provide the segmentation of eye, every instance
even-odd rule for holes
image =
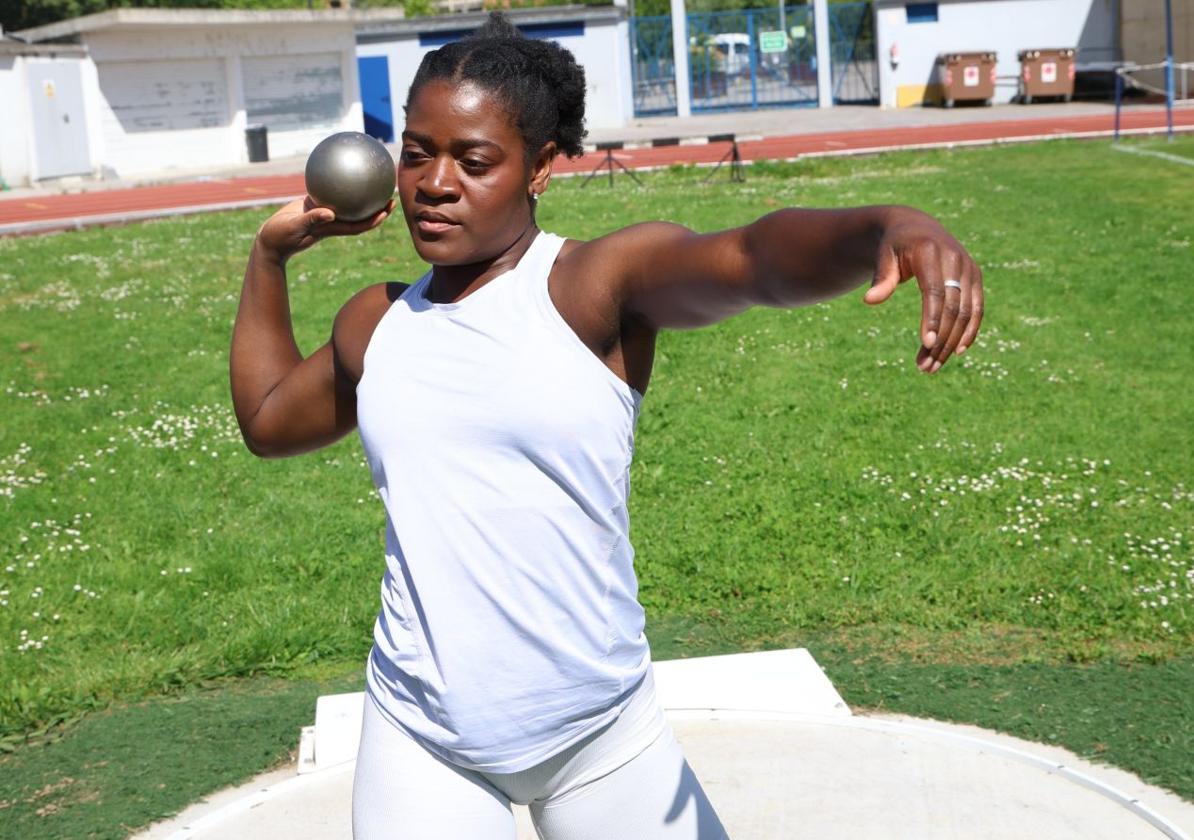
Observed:
[[[461,165],[468,170],[476,172],[485,170],[492,165],[486,160],[474,157],[466,157],[461,160]]]
[[[429,158],[422,150],[415,148],[403,148],[400,154],[401,163],[410,164]]]

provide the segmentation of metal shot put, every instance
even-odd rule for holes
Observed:
[[[367,219],[385,207],[394,192],[396,180],[393,158],[380,141],[359,132],[341,132],[329,136],[319,143],[311,153],[306,164],[305,175],[306,190],[317,205],[333,209],[338,220],[353,222]]]

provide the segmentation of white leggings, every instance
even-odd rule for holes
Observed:
[[[487,773],[459,767],[430,752],[384,716],[367,697],[353,789],[353,840],[515,840],[516,832],[511,802],[526,805],[541,840],[728,840],[726,832],[662,714],[653,691],[647,691],[609,725],[539,765],[517,773]]]

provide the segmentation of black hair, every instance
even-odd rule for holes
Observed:
[[[554,141],[559,151],[571,158],[583,155],[585,78],[584,71],[571,52],[551,41],[525,38],[501,12],[492,12],[485,24],[465,39],[447,44],[425,55],[410,87],[406,105],[408,109],[419,89],[429,81],[472,82],[495,94],[511,112],[525,145],[528,159],[533,158],[546,142]]]

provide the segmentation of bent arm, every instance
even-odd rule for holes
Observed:
[[[303,453],[334,442],[355,427],[355,393],[353,384],[338,361],[333,342],[329,341],[304,360],[294,338],[283,262],[257,242],[253,247],[247,267],[232,338],[230,372],[233,407],[244,439],[251,452],[262,457],[278,457]]]

